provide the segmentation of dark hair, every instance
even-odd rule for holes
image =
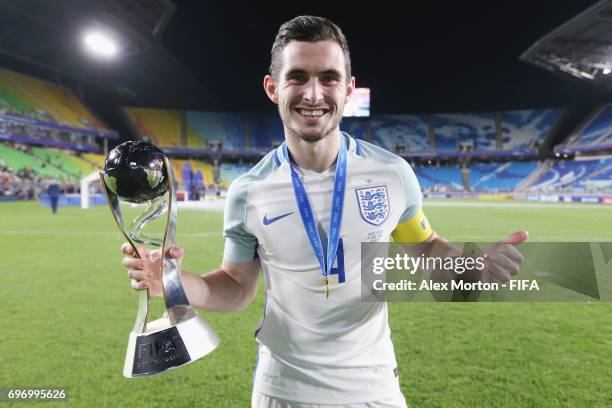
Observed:
[[[347,77],[347,82],[351,77],[351,70],[350,55],[347,40],[339,27],[329,20],[325,18],[314,16],[299,16],[282,24],[277,34],[271,50],[271,55],[270,74],[277,81],[280,70],[280,55],[285,47],[292,41],[314,42],[331,40],[337,42],[343,50],[345,61],[345,69]]]

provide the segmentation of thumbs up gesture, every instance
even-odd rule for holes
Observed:
[[[518,231],[511,234],[504,239],[488,247],[485,251],[484,255],[486,259],[484,263],[485,267],[482,273],[480,281],[484,283],[501,283],[509,281],[515,275],[519,272],[520,268],[524,262],[524,258],[516,247],[519,244],[526,240],[529,235],[527,231]]]

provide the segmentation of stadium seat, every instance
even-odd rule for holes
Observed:
[[[537,149],[538,146],[543,144],[550,131],[561,115],[561,109],[542,109],[540,110],[522,110],[501,112],[502,140],[502,150],[508,150],[521,151]]]
[[[610,130],[612,127],[612,102],[602,107],[592,115],[585,125],[584,125],[570,137],[565,145],[568,146],[591,146],[609,146],[612,142],[612,131]]]
[[[168,147],[181,146],[181,135],[180,112],[175,110],[150,109],[144,108],[129,107],[124,109],[131,123],[135,129],[142,138],[151,138],[157,146]]]
[[[47,122],[54,122],[77,128],[88,129],[92,128],[107,130],[106,126],[89,110],[83,104],[72,92],[51,83],[0,68],[0,107],[7,113],[17,116],[23,116]]]
[[[508,162],[504,163],[493,163],[489,164],[481,163],[470,166],[470,187],[472,191],[491,193],[508,192],[514,191],[518,185],[534,171],[538,167],[538,162]]]
[[[430,146],[428,134],[428,119],[426,115],[381,115],[373,118],[371,122],[372,138],[373,143],[390,151],[398,153],[409,152],[421,152],[429,150]],[[357,127],[358,132],[361,128],[357,125],[352,125],[353,128]],[[359,138],[358,135],[352,135]]]

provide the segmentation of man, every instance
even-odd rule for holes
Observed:
[[[52,179],[49,183],[47,190],[48,196],[49,196],[52,213],[55,214],[57,213],[58,204],[61,193],[60,188],[56,181]]]
[[[228,193],[225,215],[225,252],[220,269],[201,276],[184,272],[182,278],[189,299],[194,306],[213,311],[237,311],[248,305],[255,296],[260,269],[264,272],[266,304],[263,318],[255,334],[260,345],[251,402],[254,407],[307,407],[312,406],[405,407],[406,403],[399,386],[398,373],[388,324],[386,303],[361,302],[360,246],[363,241],[390,241],[392,234],[397,241],[437,244],[451,254],[455,250],[433,232],[421,208],[421,193],[415,175],[406,161],[374,145],[353,139],[339,130],[344,105],[355,87],[346,40],[340,29],[327,19],[302,15],[282,25],[273,46],[270,73],[264,77],[264,88],[269,98],[277,105],[284,127],[285,143],[265,156],[254,168],[233,183]],[[140,260],[127,257],[123,260],[135,290],[149,287],[154,295],[161,295],[161,279],[153,271],[159,260],[158,255]],[[517,271],[522,260],[517,250],[507,243],[499,243],[506,255],[499,255],[486,280],[507,280]],[[360,199],[378,194],[387,195],[385,211],[362,212]],[[526,233],[519,232],[508,238],[509,243],[518,243],[526,238]],[[168,256],[180,258],[183,252],[181,247],[168,249]],[[129,245],[123,245],[123,252],[131,256]]]

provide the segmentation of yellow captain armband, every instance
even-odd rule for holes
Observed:
[[[413,217],[398,225],[392,233],[392,237],[395,242],[418,243],[427,241],[432,235],[433,231],[422,209],[419,209],[417,213]]]

